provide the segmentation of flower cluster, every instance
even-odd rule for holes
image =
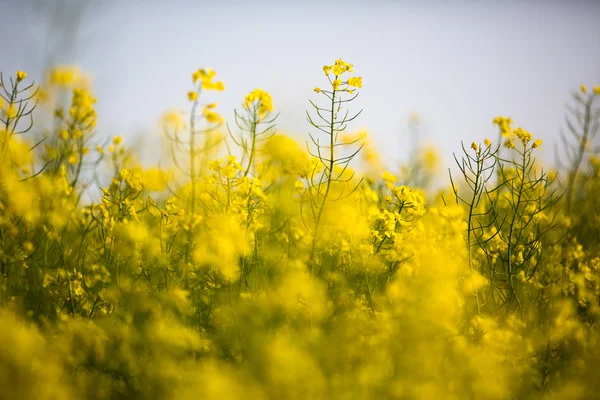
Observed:
[[[264,118],[267,114],[273,110],[273,104],[271,95],[267,92],[261,89],[255,89],[245,96],[244,107],[248,109],[253,106],[255,107],[259,118]]]

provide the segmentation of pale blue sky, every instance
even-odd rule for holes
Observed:
[[[372,133],[381,152],[389,162],[406,157],[409,140],[406,136],[407,119],[412,112],[419,112],[426,126],[426,135],[443,149],[445,160],[449,164],[451,152],[459,149],[461,139],[468,142],[498,135],[490,121],[497,115],[509,115],[520,125],[545,140],[545,159],[552,159],[552,145],[564,118],[564,107],[570,92],[581,84],[600,84],[600,2],[512,2],[490,1],[479,2],[335,1],[258,2],[240,1],[109,1],[92,8],[82,30],[84,37],[74,53],[58,56],[58,63],[76,63],[95,76],[100,134],[121,134],[126,137],[143,131],[150,142],[158,142],[155,125],[163,110],[173,107],[188,108],[186,93],[191,84],[190,73],[203,65],[214,68],[227,87],[225,92],[210,95],[227,117],[249,91],[257,86],[272,93],[276,108],[280,110],[279,130],[304,138],[311,129],[304,117],[314,86],[325,85],[321,67],[339,57],[354,63],[356,73],[363,76],[364,87],[353,108],[365,110],[354,127],[367,127]],[[44,24],[32,11],[31,1],[1,0],[3,22],[0,26],[0,69],[8,73],[20,68],[39,76],[39,57],[24,48],[40,48],[44,42]]]

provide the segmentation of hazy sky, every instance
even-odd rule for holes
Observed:
[[[585,82],[589,87],[600,83],[600,2],[573,1],[557,2],[483,2],[329,1],[260,2],[240,1],[96,1],[83,21],[82,36],[73,52],[56,56],[59,63],[76,63],[95,76],[100,133],[131,135],[143,132],[150,142],[157,142],[156,121],[167,107],[189,108],[185,93],[190,89],[192,71],[205,66],[215,68],[227,91],[210,95],[226,118],[249,91],[258,86],[272,93],[276,108],[280,110],[279,129],[304,138],[311,129],[304,117],[309,98],[314,98],[313,87],[326,85],[321,67],[339,57],[355,64],[356,73],[363,76],[364,87],[352,108],[365,110],[354,127],[370,129],[381,152],[390,162],[407,156],[409,142],[405,132],[410,113],[419,112],[426,126],[426,139],[438,143],[449,163],[451,151],[458,151],[461,139],[468,142],[498,135],[490,120],[497,115],[511,115],[517,124],[545,140],[545,159],[552,159],[553,143],[562,124],[570,91]],[[29,1],[0,0],[3,22],[0,26],[0,69],[8,73],[20,68],[40,76],[41,55],[47,33],[47,24]]]

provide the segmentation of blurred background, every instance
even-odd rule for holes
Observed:
[[[600,84],[600,1],[443,2],[373,1],[318,2],[312,1],[279,2],[154,0],[0,0],[2,20],[0,27],[0,70],[9,75],[20,68],[40,83],[48,66],[75,64],[93,76],[93,87],[98,99],[98,132],[103,136],[122,135],[143,154],[142,160],[153,160],[162,140],[158,122],[165,109],[189,109],[186,93],[191,87],[191,73],[201,67],[213,67],[226,87],[225,93],[210,93],[210,101],[217,101],[220,111],[229,121],[247,93],[258,86],[272,94],[275,108],[281,112],[277,128],[304,141],[311,129],[304,116],[315,86],[325,86],[322,67],[340,57],[354,64],[356,74],[363,76],[363,90],[351,107],[365,110],[352,129],[367,128],[389,168],[408,159],[415,144],[433,143],[440,149],[443,165],[450,166],[452,153],[460,150],[460,143],[498,137],[491,120],[498,115],[512,116],[515,126],[522,126],[544,142],[542,157],[550,164],[560,129],[564,126],[565,105],[580,84]]]

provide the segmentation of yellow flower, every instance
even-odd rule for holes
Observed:
[[[215,171],[219,171],[222,163],[224,161],[221,159],[216,159],[214,160],[210,160],[209,163],[209,169]]]
[[[527,131],[519,127],[520,128],[518,128],[514,130],[514,134],[521,140],[524,145],[532,139],[532,134]]]
[[[121,136],[115,136],[113,139],[113,143],[114,145],[118,145],[122,143],[123,139]]]
[[[184,112],[177,110],[169,110],[162,114],[161,120],[162,126],[166,128],[177,130],[184,128],[186,124],[184,117]]]
[[[261,89],[258,88],[246,95],[244,105],[247,108],[249,108],[251,104],[256,104],[258,114],[261,118],[273,110],[272,98],[269,93]]]
[[[197,70],[192,75],[192,79],[194,84],[195,83],[200,79],[201,75],[200,70]]]
[[[512,139],[507,139],[504,144],[505,147],[511,149],[515,148],[514,147],[514,143]]]
[[[421,155],[421,160],[426,170],[432,172],[436,170],[439,164],[440,160],[440,156],[438,150],[433,146],[427,146],[423,151]]]
[[[321,89],[317,87],[316,87],[313,89],[315,93],[320,93],[321,91]]]
[[[542,140],[540,139],[536,139],[532,145],[532,148],[537,148],[541,146],[542,144]]]
[[[101,155],[105,154],[104,153],[104,149],[101,146],[97,145],[95,148],[97,152]]]
[[[511,131],[511,125],[513,121],[510,117],[496,116],[498,117],[494,118],[493,123],[497,125],[502,135],[502,136],[507,137],[510,135]]]
[[[348,71],[351,72],[353,71],[353,65],[349,63],[345,62],[341,59],[337,59],[334,64],[330,66],[326,64],[323,68],[324,73],[327,75],[331,72],[337,77]]]
[[[222,81],[221,81],[214,83],[213,87],[215,91],[224,91],[224,85]]]
[[[587,93],[587,88],[585,84],[581,84],[580,87],[581,94],[582,93],[584,94]]]
[[[90,153],[88,152],[90,151],[88,147],[84,147],[81,149],[81,153],[85,155]]]
[[[68,159],[68,163],[72,164],[76,164],[77,162],[78,161],[76,156],[75,155],[71,155]]]
[[[27,77],[27,73],[23,71],[18,70],[16,73],[16,78],[17,82],[21,82],[23,80]]]
[[[478,149],[478,145],[474,142],[473,141],[470,147],[475,151],[479,150]]]
[[[484,141],[484,144],[487,146],[485,147],[490,147],[492,143],[490,139],[486,138]]]
[[[596,95],[600,95],[600,85],[595,85],[593,89],[594,94]]]
[[[352,77],[348,79],[347,84],[354,87],[358,88],[362,88],[362,77]]]
[[[214,76],[215,78],[216,73],[213,69],[209,68],[202,68],[193,73],[192,77],[194,84],[199,80],[201,81],[201,87],[203,90],[207,90],[224,91],[224,85],[222,81],[217,82],[213,82]],[[195,98],[193,99],[190,98],[190,100],[195,100]]]
[[[67,130],[62,130],[59,135],[60,135],[60,136],[63,140],[67,140],[69,138],[69,134]]]
[[[197,100],[198,96],[198,93],[195,91],[189,91],[187,95],[189,100],[192,101],[193,101]]]
[[[333,81],[332,85],[334,89],[335,90],[336,90],[340,87],[341,83],[341,80],[338,78]]]
[[[382,178],[387,182],[392,183],[397,181],[397,177],[388,171],[384,171],[382,175]]]
[[[81,130],[79,129],[75,129],[73,132],[73,137],[74,139],[78,139],[78,138],[82,137],[83,134]]]
[[[207,122],[212,123],[219,123],[223,122],[223,118],[216,112],[206,107],[203,110],[203,114],[207,121]]]
[[[60,65],[54,67],[47,71],[46,76],[46,84],[50,86],[54,86],[59,88],[72,89],[76,87],[90,87],[90,78],[83,73],[77,66]]]

